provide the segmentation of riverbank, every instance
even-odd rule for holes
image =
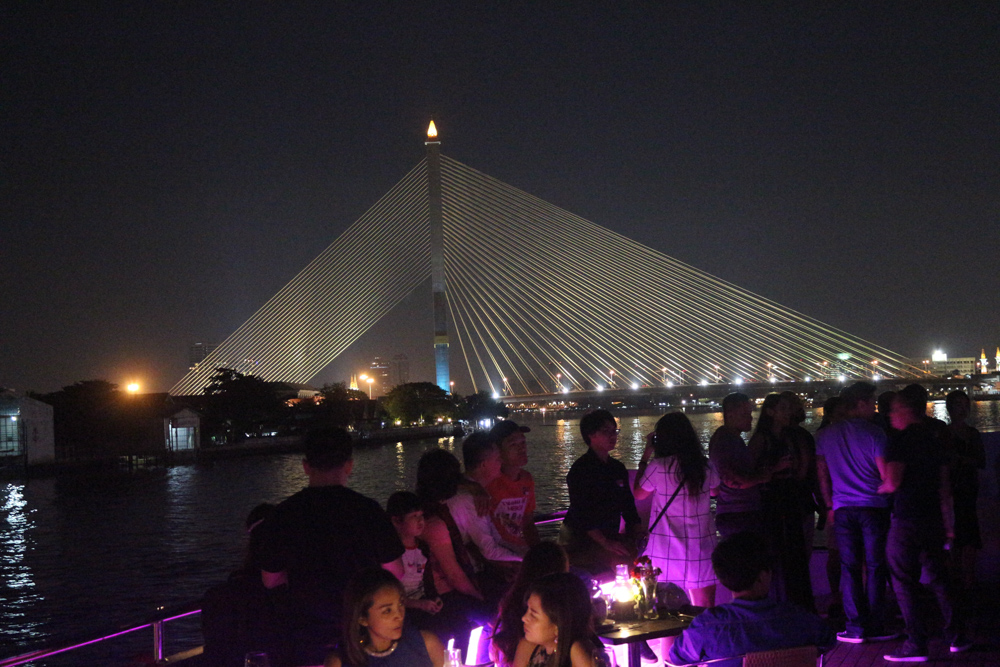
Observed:
[[[249,438],[233,444],[204,446],[197,449],[175,452],[165,452],[160,455],[137,455],[108,458],[83,458],[65,459],[27,466],[20,459],[0,467],[0,479],[9,480],[50,477],[64,473],[79,474],[139,470],[166,466],[276,454],[297,453],[302,451],[302,435]],[[381,429],[351,429],[351,435],[356,446],[372,446],[390,443],[439,438],[462,437],[465,431],[461,424],[445,424],[417,427],[393,427]]]

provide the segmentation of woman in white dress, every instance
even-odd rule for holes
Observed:
[[[647,436],[647,445],[641,459],[634,487],[636,500],[653,496],[650,518],[651,531],[647,552],[655,566],[661,569],[660,581],[675,583],[686,591],[692,604],[703,607],[713,607],[717,580],[712,569],[711,555],[716,543],[716,527],[709,503],[719,484],[719,479],[686,415],[676,412],[666,414],[658,421],[655,431]],[[680,490],[657,524],[652,525],[679,485]]]

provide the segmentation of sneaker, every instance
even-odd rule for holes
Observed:
[[[641,662],[644,664],[655,664],[659,662],[659,659],[646,641],[640,642],[640,650]]]
[[[961,636],[950,642],[950,653],[961,653],[967,651],[973,647],[973,641],[969,638],[965,636]]]
[[[905,641],[895,652],[884,654],[884,660],[891,662],[927,662],[929,658],[927,649],[921,649]]]
[[[839,642],[854,644],[862,644],[866,641],[865,637],[850,632],[845,630],[837,633],[836,637]]]

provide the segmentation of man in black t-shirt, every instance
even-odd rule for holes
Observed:
[[[953,538],[953,518],[946,464],[941,446],[925,419],[926,395],[922,387],[911,385],[898,393],[893,400],[890,416],[893,428],[899,430],[888,446],[886,457],[886,478],[879,490],[884,493],[894,492],[891,524],[887,542],[887,556],[893,587],[906,625],[907,639],[897,650],[884,656],[888,662],[920,662],[928,660],[928,633],[925,619],[919,608],[921,571],[927,576],[927,586],[936,595],[945,623],[944,633],[953,654],[967,650],[973,645],[964,635],[961,618],[954,607],[954,600],[948,580],[944,548],[947,539]]]
[[[401,578],[403,547],[389,519],[379,503],[345,487],[353,467],[351,437],[345,430],[337,428],[313,432],[306,437],[303,467],[310,484],[277,506],[272,516],[261,525],[260,561],[264,586],[286,595],[288,628],[285,634],[290,650],[290,664],[321,664],[328,649],[339,637],[343,593],[348,579],[360,569],[380,565]]]
[[[618,434],[617,422],[612,414],[606,410],[596,410],[582,417],[580,424],[581,434],[589,450],[573,464],[567,476],[570,505],[563,523],[560,539],[567,551],[571,564],[596,574],[613,571],[615,563],[630,563],[636,556],[636,539],[645,533],[637,511],[627,469],[619,460],[610,457],[610,453],[616,446]],[[622,520],[627,528],[624,534],[618,532]]]

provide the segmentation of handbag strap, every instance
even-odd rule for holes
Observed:
[[[686,481],[683,477],[673,493],[659,513],[654,522],[649,527],[649,534],[652,534],[653,530],[662,518],[665,512],[675,499]]]

